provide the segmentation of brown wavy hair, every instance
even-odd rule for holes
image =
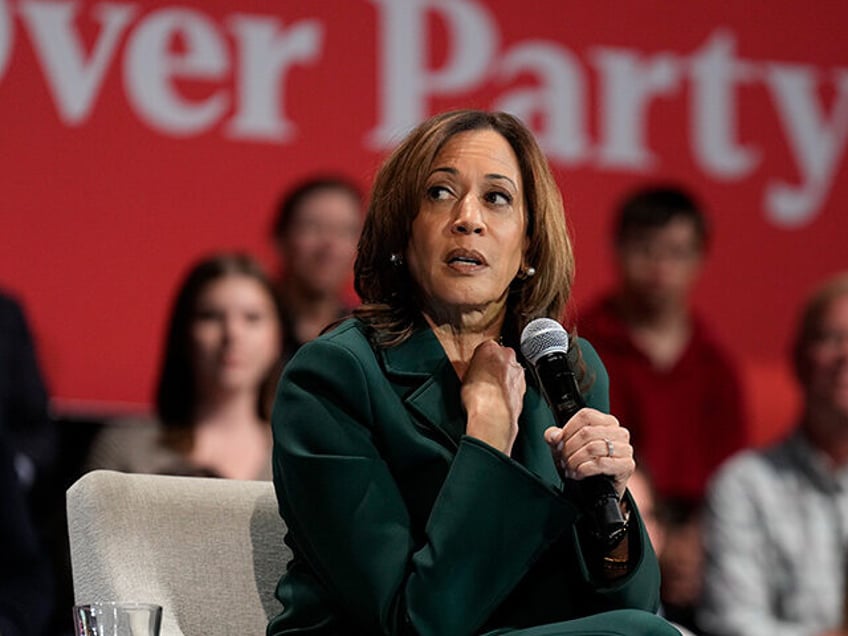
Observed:
[[[412,222],[419,211],[425,195],[426,182],[435,158],[448,140],[460,133],[481,130],[494,130],[505,138],[517,157],[522,179],[527,222],[528,247],[524,259],[525,265],[536,269],[534,277],[513,279],[508,298],[503,340],[517,344],[519,332],[527,322],[538,317],[562,318],[571,290],[574,274],[574,256],[567,229],[561,195],[546,159],[530,130],[518,118],[505,113],[474,110],[458,110],[434,116],[414,129],[389,156],[377,173],[354,267],[355,288],[363,303],[353,314],[370,327],[372,340],[380,347],[394,346],[408,339],[422,316],[416,298],[416,286],[405,264],[392,264],[392,254],[404,255],[411,235]]]

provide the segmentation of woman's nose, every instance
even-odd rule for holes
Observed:
[[[239,337],[241,329],[241,326],[235,318],[229,317],[224,323],[223,335],[226,343],[231,343]]]
[[[459,201],[455,217],[452,226],[452,232],[460,234],[482,234],[485,226],[483,222],[482,213],[479,203],[474,196],[469,195]]]

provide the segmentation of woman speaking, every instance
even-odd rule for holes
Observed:
[[[422,636],[599,634],[658,635],[678,633],[651,612],[657,608],[659,576],[655,557],[626,485],[635,465],[627,431],[608,413],[607,376],[592,347],[580,342],[581,385],[588,405],[560,427],[515,353],[521,329],[535,317],[561,318],[569,296],[574,267],[561,198],[546,161],[529,130],[514,117],[500,113],[457,111],[433,117],[414,130],[388,158],[376,178],[355,266],[355,285],[363,303],[349,320],[302,348],[289,364],[279,386],[273,414],[275,487],[294,556],[276,590],[285,610],[269,624],[268,634],[418,634]],[[627,521],[626,531],[609,538],[592,531],[571,485],[601,473],[609,477]]]

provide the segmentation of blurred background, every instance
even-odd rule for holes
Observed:
[[[848,139],[848,47],[843,36],[848,6],[838,2],[733,2],[646,0],[580,2],[560,0],[288,0],[0,1],[0,287],[17,298],[25,309],[60,440],[57,464],[41,514],[63,533],[63,490],[79,473],[90,440],[104,419],[150,411],[166,323],[177,279],[196,260],[218,250],[245,250],[279,276],[271,230],[281,194],[313,175],[344,175],[366,193],[378,165],[402,134],[432,113],[466,107],[512,111],[531,125],[546,150],[563,193],[579,264],[571,317],[580,325],[580,309],[615,283],[611,229],[617,204],[631,189],[650,183],[678,184],[701,200],[712,227],[711,243],[694,304],[739,364],[749,411],[747,438],[757,446],[779,438],[793,423],[800,403],[786,356],[798,306],[816,283],[848,266],[848,186],[845,150]],[[56,610],[65,613],[70,601],[59,599]],[[349,285],[346,302],[356,302]]]
[[[626,2],[361,0],[261,2],[51,2],[0,0],[0,166],[4,199],[0,216],[0,284],[18,295],[27,309],[55,412],[71,416],[108,415],[145,408],[150,402],[156,359],[176,272],[211,249],[245,248],[274,268],[269,230],[276,198],[290,185],[315,172],[347,174],[366,191],[377,165],[398,136],[429,114],[460,106],[510,110],[531,123],[549,154],[566,200],[578,256],[576,306],[608,285],[613,277],[609,232],[613,207],[626,190],[646,180],[675,181],[701,197],[714,226],[714,242],[696,297],[698,307],[740,359],[752,399],[752,433],[759,442],[774,438],[792,419],[795,398],[784,359],[795,307],[814,282],[848,264],[845,147],[848,136],[848,50],[839,32],[848,11],[841,3],[734,3],[651,1]]]
[[[162,325],[176,271],[209,249],[239,247],[270,259],[269,224],[279,191],[314,171],[347,173],[367,188],[376,166],[395,138],[428,114],[456,107],[506,108],[532,122],[551,158],[566,200],[578,252],[577,302],[610,282],[609,220],[616,201],[633,183],[649,178],[682,182],[704,200],[716,231],[713,249],[698,295],[698,305],[743,361],[755,396],[765,382],[790,391],[782,366],[792,311],[813,282],[848,263],[844,149],[848,136],[848,51],[837,30],[848,12],[840,3],[819,3],[815,11],[801,2],[733,3],[502,1],[473,2],[367,1],[56,3],[1,0],[0,5],[0,165],[4,196],[0,229],[0,283],[18,293],[28,310],[56,411],[89,414],[139,408],[149,402]],[[792,417],[761,403],[752,426],[765,437]],[[789,408],[792,398],[769,391],[768,397]]]

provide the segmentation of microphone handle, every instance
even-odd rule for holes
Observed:
[[[558,353],[542,357],[537,361],[536,370],[544,396],[554,413],[558,425],[562,426],[582,408],[586,405],[565,354]],[[599,537],[612,537],[617,535],[626,524],[620,508],[618,496],[612,478],[606,475],[597,475],[581,480],[578,489],[583,507],[589,511]]]

